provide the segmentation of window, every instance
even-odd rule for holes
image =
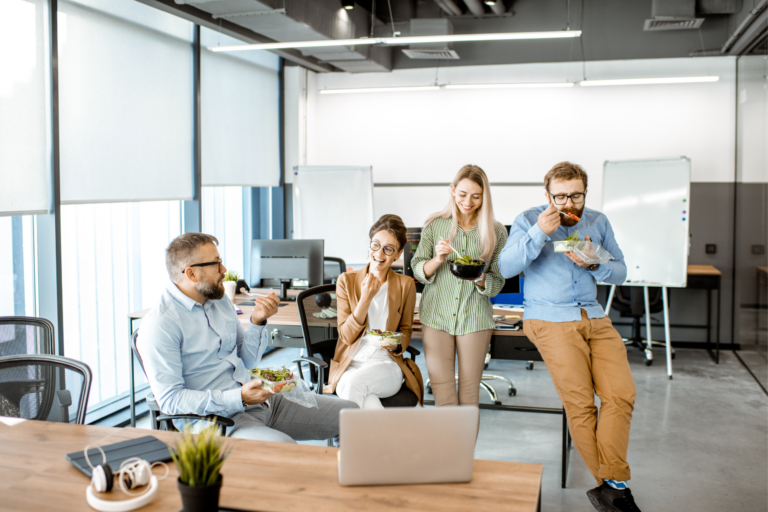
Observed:
[[[128,313],[155,306],[169,281],[165,265],[165,249],[170,241],[181,233],[182,227],[181,201],[159,201],[152,202],[62,206],[62,265],[65,355],[84,362],[89,365],[93,373],[93,381],[89,403],[89,412],[93,412],[99,404],[129,391],[129,374]],[[146,382],[143,374],[138,367],[135,376],[137,383]]]
[[[203,187],[203,220],[202,231],[216,237],[219,242],[219,252],[228,271],[238,273],[242,278],[245,274],[244,257],[243,201],[243,190],[250,192],[250,188],[236,187]]]
[[[16,216],[12,217],[0,217],[0,316],[36,316],[36,293],[35,276],[34,217],[30,216]],[[5,341],[0,331],[0,342]]]

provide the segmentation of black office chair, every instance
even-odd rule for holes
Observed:
[[[646,314],[644,299],[644,292],[642,287],[628,286],[617,286],[612,303],[611,308],[619,311],[621,317],[632,318],[632,330],[631,337],[624,339],[626,346],[633,346],[645,352],[647,345],[641,334],[641,328],[644,323]],[[662,288],[658,287],[648,287],[650,315],[663,311]],[[659,341],[652,341],[652,346],[659,346],[666,347],[666,343]],[[652,356],[646,355],[646,365],[650,366],[653,362]],[[676,357],[673,349],[672,349],[672,358]],[[650,338],[651,333],[647,333]]]
[[[215,420],[216,424],[221,428],[221,434],[226,435],[226,428],[234,426],[234,421],[228,417],[216,415],[201,416],[189,414],[171,415],[164,414],[160,409],[156,399],[151,389],[150,389],[145,398],[150,414],[151,425],[153,430],[166,430],[175,431],[176,429],[173,424],[173,420],[202,420],[212,422]],[[137,347],[136,342],[139,330],[138,329],[130,336],[130,343],[132,352],[138,360],[143,371],[146,377],[146,372],[143,365],[143,361]]]
[[[0,356],[5,356],[27,354],[41,354],[54,355],[54,326],[49,320],[42,318],[19,316],[0,317]]]
[[[92,378],[90,368],[82,362],[56,355],[17,355],[0,357],[0,416],[55,422],[84,424],[88,399]]]
[[[331,284],[335,283],[339,276],[346,271],[346,264],[344,260],[336,257],[324,256],[324,277],[323,284]],[[338,274],[336,271],[336,266],[334,263],[338,264]]]
[[[338,320],[335,316],[331,318],[317,318],[315,314],[329,313],[333,314],[337,311],[336,299],[335,295],[336,285],[322,285],[301,292],[297,298],[297,302],[306,350],[309,356],[295,361],[298,365],[300,375],[303,379],[301,361],[310,362],[310,382],[314,385],[316,393],[322,394],[324,385],[328,383],[328,374],[327,369],[334,355],[338,337]],[[401,389],[391,397],[379,399],[384,407],[415,407],[418,403],[418,396],[403,383]],[[415,362],[415,357],[421,353],[410,345],[405,351],[411,355],[411,359]]]

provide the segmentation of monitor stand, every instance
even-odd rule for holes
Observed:
[[[287,293],[288,289],[290,289],[291,285],[291,280],[281,280],[280,297],[279,297],[281,301],[294,301],[297,299],[294,297],[289,297]]]

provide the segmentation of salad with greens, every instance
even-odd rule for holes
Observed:
[[[467,255],[463,255],[452,262],[460,265],[475,266],[479,266],[484,263],[480,260],[476,260]]]
[[[554,242],[554,251],[557,253],[562,253],[569,252],[573,251],[575,244],[581,241],[579,237],[579,231],[575,231],[567,237],[561,241]]]
[[[402,337],[402,333],[389,331],[384,331],[377,329],[367,331],[367,334],[373,336],[378,337],[380,342],[385,346],[390,345],[396,345],[401,343],[400,338]]]
[[[284,367],[278,369],[260,368],[254,368],[250,370],[252,376],[252,380],[259,379],[262,381],[262,388],[268,389],[275,393],[286,393],[294,389],[296,385],[296,380],[292,371]]]

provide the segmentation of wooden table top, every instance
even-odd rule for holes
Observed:
[[[293,301],[286,301],[284,306],[278,307],[278,312],[267,320],[267,326],[301,326],[297,303]],[[243,312],[238,318],[243,326],[247,328],[250,324],[250,317],[255,307],[242,305],[239,303],[252,301],[254,298],[241,294],[237,294],[234,302]],[[312,300],[305,307],[310,317],[310,325],[337,327],[337,319],[323,319],[312,317],[314,313],[320,312],[320,308],[315,305]],[[493,336],[503,336],[524,337],[522,330],[494,329]],[[130,319],[141,319],[150,309],[146,309],[128,314]],[[503,315],[516,315],[521,313],[507,310],[494,310],[494,314]],[[421,324],[414,324],[414,333],[421,335]],[[294,290],[289,290],[289,292],[299,293]],[[267,290],[258,290],[259,293]]]
[[[688,275],[703,275],[720,276],[721,272],[715,267],[711,265],[688,265],[687,270]]]
[[[300,510],[327,511],[384,511],[405,510],[434,511],[501,510],[516,512],[536,511],[544,466],[538,464],[475,460],[473,479],[470,483],[347,487],[338,484],[337,452],[335,448],[231,439],[234,449],[222,470],[223,478],[220,506],[245,510],[271,511]],[[3,511],[31,511],[36,510],[79,511],[90,510],[84,493],[90,481],[65,459],[65,454],[81,450],[88,444],[105,445],[148,435],[172,443],[179,433],[126,428],[110,428],[37,421],[24,421],[13,426],[6,425],[0,417],[0,491]],[[178,474],[173,463],[169,463],[170,474],[159,482],[159,492],[152,503],[140,510],[148,512],[180,510],[181,500],[176,484]],[[122,500],[129,498],[119,490],[99,496],[104,499]],[[154,473],[162,476],[162,468],[157,468]]]

